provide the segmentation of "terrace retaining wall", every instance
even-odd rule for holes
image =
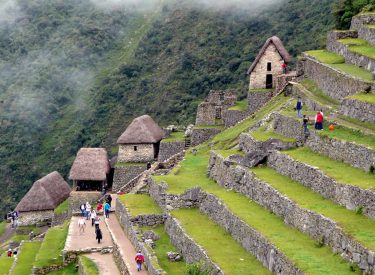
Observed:
[[[147,164],[145,163],[140,163],[138,164],[130,165],[122,167],[119,166],[115,167],[114,177],[113,182],[112,191],[115,192],[119,191],[121,189],[126,185],[133,179],[135,178],[143,172],[147,170]]]
[[[274,92],[273,91],[265,92],[258,92],[250,90],[248,93],[248,109],[249,115],[254,113],[260,109],[262,107],[270,100],[271,100],[274,94]]]
[[[159,162],[162,162],[179,153],[185,150],[185,141],[183,140],[180,140],[178,141],[165,142],[163,140],[160,144],[158,159]]]
[[[362,122],[375,123],[375,104],[373,104],[361,101],[348,98],[342,101],[341,106],[340,113],[345,116],[346,116],[362,121]]]
[[[216,128],[195,128],[192,130],[191,139],[191,144],[192,146],[196,146],[206,141],[212,137],[220,132],[221,132],[221,130]]]

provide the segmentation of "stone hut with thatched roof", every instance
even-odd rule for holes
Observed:
[[[107,182],[108,177],[110,172],[110,166],[106,149],[102,148],[81,148],[78,152],[70,171],[69,179],[73,180],[73,188],[78,191],[101,191],[103,187]]]
[[[36,181],[31,188],[17,205],[16,210],[20,212],[19,224],[23,226],[41,223],[51,222],[54,215],[54,210],[57,206],[68,198],[71,191],[71,188],[61,175],[55,171]]]
[[[250,78],[250,84],[249,86],[250,90],[259,89],[271,89],[275,87],[276,76],[283,74],[283,64],[287,65],[290,62],[291,58],[288,52],[285,48],[281,40],[276,36],[274,36],[268,39],[258,54],[256,58],[247,72]]]

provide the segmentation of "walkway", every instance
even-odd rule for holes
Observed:
[[[98,268],[99,272],[100,275],[120,275],[120,273],[116,265],[112,254],[91,253],[91,254],[84,255],[91,259],[95,262]]]

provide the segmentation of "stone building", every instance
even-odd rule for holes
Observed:
[[[149,115],[144,115],[137,118],[135,118],[122,135],[118,138],[117,142],[119,145],[119,150],[118,155],[117,162],[136,162],[140,163],[145,162],[151,162],[157,159],[159,150],[160,142],[164,136],[164,131]]]
[[[288,52],[283,45],[281,41],[276,35],[268,39],[258,54],[256,58],[247,72],[250,78],[250,82],[249,86],[250,90],[257,89],[273,89],[276,85],[276,80],[277,76],[283,74],[282,63],[288,64],[290,62],[291,58]]]
[[[19,220],[19,224],[23,226],[32,225],[39,223],[46,223],[51,222],[54,215],[54,210],[57,206],[68,198],[71,191],[71,188],[61,175],[56,171],[49,174],[35,182],[27,193],[17,205],[16,210],[20,212]]]
[[[78,152],[70,171],[69,179],[73,180],[73,186],[74,190],[79,191],[101,191],[104,185],[107,184],[110,189],[112,183],[108,181],[111,171],[108,158],[106,149],[102,148],[81,148]]]

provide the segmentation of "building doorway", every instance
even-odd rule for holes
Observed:
[[[271,74],[267,74],[266,77],[266,89],[272,89],[273,87],[273,75]]]

